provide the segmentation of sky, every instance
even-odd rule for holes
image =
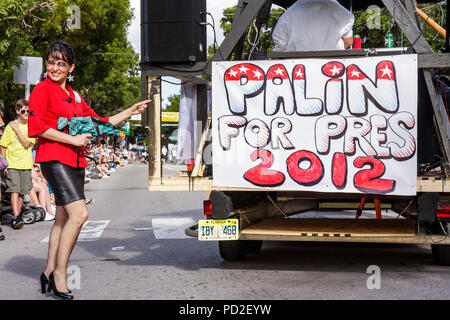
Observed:
[[[222,31],[219,25],[223,13],[223,9],[234,6],[238,3],[238,0],[207,0],[207,11],[213,15],[216,26],[216,30],[217,42],[220,44],[224,39]],[[136,52],[140,54],[140,44],[141,40],[140,35],[140,0],[130,0],[130,4],[134,11],[134,18],[128,32],[128,39],[135,49]],[[167,97],[173,94],[179,94],[180,90],[180,85],[173,85],[163,82],[161,91],[163,100],[162,105],[164,107],[168,101]],[[214,37],[213,31],[211,27],[207,27],[207,46],[212,45]],[[172,82],[180,83],[181,82],[177,79],[169,77],[163,77]],[[212,19],[208,15],[208,22],[212,23]]]

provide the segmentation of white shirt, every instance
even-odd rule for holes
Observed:
[[[348,38],[353,36],[352,27],[354,23],[354,15],[334,0],[297,0],[280,18],[275,28],[272,36],[275,46],[274,51],[288,52],[297,51],[314,51],[344,49],[344,45],[341,37]]]

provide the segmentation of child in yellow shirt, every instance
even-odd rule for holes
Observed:
[[[11,193],[11,201],[14,218],[12,222],[13,229],[20,229],[24,224],[20,216],[21,210],[23,205],[24,197],[32,189],[31,170],[33,165],[32,154],[32,149],[36,139],[28,137],[28,101],[24,99],[20,99],[16,104],[15,109],[18,116],[18,119],[9,123],[6,127],[0,140],[1,153],[8,163],[8,167],[5,171],[7,175],[7,188],[6,192]]]

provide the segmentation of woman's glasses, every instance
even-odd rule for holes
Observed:
[[[29,110],[21,110],[20,113],[23,114],[28,114],[29,112]]]
[[[47,65],[49,65],[53,67],[56,65],[57,67],[64,68],[68,66],[69,65],[65,62],[61,62],[63,61],[57,62],[52,60],[48,60],[46,61]]]

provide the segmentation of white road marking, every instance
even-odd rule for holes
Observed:
[[[78,241],[95,241],[99,239],[109,223],[110,223],[110,220],[89,220],[87,221],[86,221],[81,230],[80,234],[78,238]],[[48,235],[45,239],[41,240],[42,243],[45,243],[49,241],[49,237]]]
[[[147,231],[154,230],[157,228],[151,227],[140,227],[138,228],[133,228],[133,231]]]
[[[152,225],[154,229],[153,231],[156,239],[177,239],[192,238],[185,234],[185,228],[190,227],[197,222],[192,218],[165,218],[163,219],[152,219]]]

